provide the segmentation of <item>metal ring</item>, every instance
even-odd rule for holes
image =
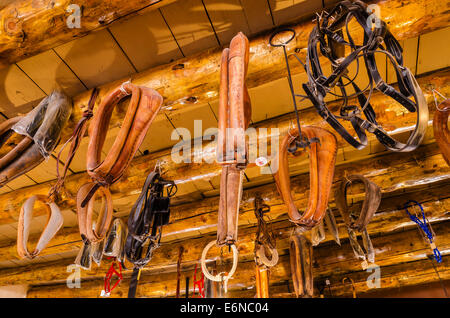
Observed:
[[[222,277],[222,273],[215,276],[212,275],[208,270],[206,266],[206,257],[207,253],[212,246],[216,244],[216,240],[213,240],[205,247],[202,253],[201,261],[201,265],[202,271],[205,277],[206,277],[210,280],[218,282],[225,281],[226,281],[231,278],[235,271],[237,267],[238,259],[238,252],[237,248],[235,244],[230,245],[232,249],[233,253],[233,265],[230,271],[226,276]]]
[[[295,38],[296,33],[294,29],[288,28],[284,28],[275,32],[270,36],[269,40],[269,44],[273,47],[278,47],[285,46]],[[283,32],[292,32],[292,36],[285,42],[280,44],[273,44],[272,41],[274,37]]]

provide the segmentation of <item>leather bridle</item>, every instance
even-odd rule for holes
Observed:
[[[277,189],[283,200],[287,208],[290,221],[301,227],[311,228],[318,224],[323,218],[326,212],[330,192],[333,179],[337,150],[337,141],[335,136],[330,132],[322,128],[311,126],[306,126],[302,128],[302,134],[310,140],[314,137],[319,142],[313,142],[306,148],[309,153],[310,159],[310,194],[306,211],[302,215],[295,205],[291,190],[288,160],[287,156],[289,147],[296,141],[299,134],[297,128],[290,129],[280,145],[278,156],[276,157],[278,161],[278,169],[274,176]]]
[[[364,148],[368,142],[366,131],[375,134],[376,138],[388,149],[392,151],[403,152],[412,151],[419,146],[425,134],[428,123],[428,106],[422,91],[410,70],[403,65],[402,49],[400,45],[387,28],[387,24],[379,19],[373,29],[366,24],[370,19],[366,4],[360,1],[351,2],[346,0],[341,2],[329,13],[324,12],[316,18],[317,25],[310,34],[307,52],[306,69],[309,82],[302,85],[305,92],[319,113],[349,144],[358,149]],[[370,103],[374,85],[377,90],[394,99],[409,111],[417,113],[417,120],[415,128],[406,143],[402,143],[392,138],[376,121],[376,114]],[[375,57],[376,51],[385,54],[392,63],[395,69],[398,82],[399,90],[395,89],[384,81],[379,72]],[[355,60],[359,71],[359,57],[364,57],[370,84],[362,91],[354,81],[357,75],[351,80],[347,75],[349,65]],[[356,45],[353,40],[348,29],[348,23],[353,16],[364,30],[364,38],[363,45]],[[339,116],[334,115],[326,105],[325,98],[328,93],[344,99]],[[324,75],[319,59],[318,46],[322,55],[332,62],[332,73],[328,77]],[[344,127],[338,119],[350,121],[359,139],[354,138]],[[357,97],[359,106],[348,104],[349,98]],[[346,87],[351,84],[355,94],[347,94]],[[337,96],[331,92],[335,86],[343,93]],[[351,48],[351,52],[348,56],[344,56],[346,46]],[[363,94],[371,87],[368,98]],[[349,41],[344,40],[344,27]],[[343,84],[345,78],[349,83]],[[361,117],[363,112],[366,119]],[[414,101],[409,98],[413,97]]]
[[[37,107],[36,107],[23,117],[19,116],[8,120],[0,125],[0,146],[4,145],[13,132],[17,133],[24,136],[17,146],[0,159],[0,187],[38,166],[44,159],[49,157],[51,153],[60,141],[60,135],[72,112],[72,100],[60,91],[56,90],[41,101]]]
[[[173,181],[164,180],[156,169],[148,175],[140,195],[132,208],[128,220],[128,233],[125,244],[124,250],[127,260],[134,264],[134,268],[129,290],[128,297],[134,298],[141,269],[151,260],[153,251],[159,247],[162,233],[162,227],[169,223],[170,211],[170,198],[175,195],[177,191],[177,187]],[[147,250],[144,254],[144,245],[148,242]],[[164,189],[166,189],[166,195],[164,195]]]
[[[448,120],[450,113],[450,99],[447,99],[438,106],[434,116],[433,122],[433,126],[434,136],[442,154],[448,166],[450,166],[450,132],[448,128]]]
[[[77,211],[81,237],[88,242],[96,242],[103,239],[110,225],[112,217],[113,208],[109,186],[121,178],[141,144],[151,124],[159,111],[163,101],[162,96],[155,90],[126,82],[109,93],[100,104],[93,118],[89,128],[89,141],[87,155],[87,171],[92,180],[80,188],[77,195]],[[103,161],[101,161],[101,152],[106,136],[110,119],[114,108],[120,101],[128,95],[132,96],[119,132],[110,150]],[[106,206],[104,222],[97,222],[97,229],[93,230],[90,226],[93,213],[94,196],[98,191],[106,199]]]
[[[335,203],[347,227],[350,243],[354,253],[362,262],[363,269],[368,266],[367,261],[374,263],[375,253],[366,227],[379,207],[381,200],[381,190],[377,185],[361,175],[351,175],[339,184],[335,193]],[[360,213],[349,212],[349,208],[347,204],[347,189],[351,184],[358,182],[363,183],[365,190],[365,198]],[[363,242],[365,253],[358,242],[355,231],[362,233]]]
[[[254,212],[258,221],[254,252],[255,254],[255,258],[256,298],[269,298],[269,269],[277,264],[278,260],[278,253],[276,247],[276,242],[272,227],[269,223],[264,220],[264,215],[270,211],[270,206],[264,203],[264,201],[258,193],[254,200]],[[266,254],[269,249],[271,256],[270,260]]]
[[[297,297],[312,297],[314,289],[313,280],[313,251],[311,243],[302,235],[293,235],[290,239],[290,265],[294,288]]]

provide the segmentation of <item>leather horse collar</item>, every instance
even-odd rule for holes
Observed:
[[[360,1],[351,2],[346,0],[341,2],[329,13],[323,12],[316,20],[317,24],[312,31],[309,38],[307,53],[306,69],[308,77],[308,83],[303,84],[303,89],[316,108],[319,114],[350,144],[360,150],[366,146],[368,142],[365,130],[376,135],[376,137],[388,150],[402,152],[412,151],[419,146],[425,134],[428,123],[428,106],[424,96],[417,82],[409,69],[403,65],[402,49],[400,45],[388,29],[384,21],[378,20],[373,29],[366,24],[370,19],[366,4]],[[417,122],[414,130],[405,144],[395,140],[377,123],[375,112],[370,103],[374,83],[377,90],[397,101],[409,111],[417,113]],[[375,57],[375,52],[386,54],[395,69],[399,87],[399,91],[384,82],[379,72]],[[355,60],[359,71],[359,57],[364,58],[370,83],[363,91],[353,82],[357,75],[351,80],[347,75],[349,65]],[[353,16],[364,30],[364,41],[362,46],[355,45],[348,29],[348,23]],[[325,96],[329,93],[344,99],[339,116],[334,115],[325,104]],[[332,67],[332,72],[330,76],[325,76],[322,70],[317,49],[319,44],[321,54],[331,61]],[[347,131],[338,119],[349,120],[359,139],[354,138],[351,133]],[[348,105],[349,99],[357,97],[360,108],[355,105]],[[345,87],[351,84],[355,94],[348,94]],[[337,95],[330,92],[336,86],[343,95]],[[346,46],[351,48],[351,52],[348,56],[344,56]],[[371,87],[368,98],[363,94]],[[344,38],[344,28],[348,36],[348,42]],[[344,84],[344,77],[350,83]],[[363,112],[366,119],[361,118]]]
[[[0,187],[4,186],[5,184],[38,166],[44,159],[49,157],[52,152],[59,142],[61,131],[71,115],[72,107],[72,100],[60,91],[56,90],[41,101],[38,106],[23,117],[19,116],[6,121],[0,125],[0,146],[4,145],[13,132],[25,136],[14,149],[0,159]]]
[[[248,92],[245,82],[249,58],[249,45],[248,40],[244,34],[240,32],[232,39],[229,49],[223,49],[221,64],[220,97],[219,103],[218,142],[218,163],[223,165],[220,184],[220,196],[217,241],[218,246],[235,244],[237,237],[238,217],[244,171],[248,160],[247,149],[248,145],[245,135],[245,131],[249,125],[251,114],[251,106]]]
[[[155,118],[163,102],[162,96],[153,89],[134,85],[128,82],[111,91],[100,104],[93,118],[89,128],[89,141],[87,155],[87,172],[93,181],[80,187],[77,196],[77,209],[81,235],[84,241],[91,242],[96,242],[103,239],[110,225],[112,217],[113,208],[109,186],[121,178],[141,144],[151,124]],[[120,101],[128,95],[132,96],[119,132],[110,150],[101,163],[101,153],[108,129],[109,122],[114,108]],[[105,218],[103,222],[98,222],[95,230],[90,226],[93,213],[93,198],[99,188],[100,193],[106,200]]]
[[[450,167],[450,133],[448,127],[448,120],[450,113],[450,99],[447,99],[438,106],[434,116],[433,122],[433,126],[434,136],[442,154],[446,162]]]
[[[381,201],[381,190],[377,185],[361,175],[351,175],[339,184],[335,194],[335,203],[347,227],[350,243],[354,253],[362,262],[363,269],[367,267],[367,260],[372,263],[374,263],[375,254],[369,235],[366,228],[379,206]],[[356,182],[362,182],[365,189],[365,198],[360,213],[350,213],[347,203],[347,189],[349,185]],[[366,252],[363,251],[357,240],[355,231],[362,233],[363,243]]]
[[[58,207],[55,203],[47,203],[47,197],[42,195],[34,195],[25,201],[21,208],[18,225],[17,248],[18,253],[20,257],[32,259],[38,255],[47,245],[49,242],[59,230],[63,224],[63,217]],[[48,218],[44,229],[39,239],[35,249],[31,252],[28,251],[27,245],[32,217],[33,207],[36,201],[42,201],[45,205],[45,209],[48,215]]]
[[[145,182],[141,193],[134,205],[130,213],[128,220],[128,233],[125,244],[124,251],[127,259],[134,264],[134,268],[128,294],[128,298],[134,298],[136,291],[141,269],[150,261],[154,250],[160,246],[163,225],[169,224],[170,210],[170,198],[175,195],[177,191],[177,187],[173,181],[164,180],[160,174],[155,170],[149,174]],[[144,254],[144,244],[148,241],[147,251]],[[164,189],[166,189],[166,195],[164,195]]]
[[[322,128],[311,126],[306,126],[302,128],[302,132],[308,139],[317,138],[319,142],[314,142],[307,148],[310,158],[310,194],[306,211],[301,215],[296,206],[291,192],[291,188],[287,153],[290,145],[294,143],[299,135],[297,128],[290,129],[280,145],[279,151],[277,157],[278,169],[274,176],[277,189],[281,196],[287,208],[290,221],[302,227],[311,228],[318,224],[323,218],[326,212],[330,192],[333,179],[337,150],[337,141],[335,136],[330,132]]]
[[[304,298],[313,296],[314,287],[313,282],[313,251],[311,243],[302,235],[295,235],[290,238],[290,264],[292,277],[296,296]]]

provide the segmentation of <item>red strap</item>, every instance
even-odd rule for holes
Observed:
[[[204,285],[204,275],[202,271],[201,275],[201,279],[197,280],[196,281],[197,265],[196,263],[195,268],[193,280],[194,289],[193,294],[193,298],[205,298]],[[196,293],[196,287],[198,287],[198,295],[194,294]]]
[[[108,271],[107,272],[105,277],[104,288],[105,293],[109,295],[114,288],[121,282],[123,278],[122,273],[122,268],[121,263],[117,261],[115,257],[108,257],[108,259],[113,259],[113,261]],[[111,289],[110,282],[114,274],[118,277],[118,279]],[[116,264],[118,265],[119,271],[116,270],[114,265]]]

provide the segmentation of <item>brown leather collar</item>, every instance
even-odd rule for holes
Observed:
[[[335,192],[335,202],[338,209],[347,226],[354,230],[363,231],[366,227],[379,207],[381,200],[381,190],[377,185],[361,175],[352,175],[347,177],[345,181],[340,182]],[[362,182],[365,189],[365,198],[359,216],[349,212],[347,202],[347,189],[349,185],[356,182]]]
[[[278,163],[278,169],[274,176],[277,188],[284,202],[288,209],[288,214],[291,221],[297,225],[304,226],[308,228],[312,228],[321,221],[325,214],[327,208],[329,196],[333,179],[337,150],[337,142],[336,137],[330,132],[320,127],[306,126],[302,128],[302,133],[309,139],[314,138],[318,138],[320,142],[313,142],[308,149],[310,157],[310,193],[307,210],[301,215],[295,205],[291,191],[287,151],[291,144],[295,141],[299,134],[297,128],[290,129],[280,145],[279,152],[277,157]]]
[[[58,207],[55,203],[47,203],[47,197],[42,195],[34,195],[26,200],[21,209],[18,224],[17,250],[20,257],[32,259],[40,253],[59,230],[63,224],[63,217]],[[27,245],[32,217],[33,207],[36,201],[36,200],[45,203],[45,208],[48,215],[47,222],[43,231],[33,252],[28,252]]]
[[[248,143],[245,136],[245,131],[250,123],[251,113],[251,107],[249,95],[245,82],[249,57],[249,41],[241,31],[231,40],[230,49],[224,49],[222,54],[218,129],[219,127],[218,144],[218,162],[223,165],[220,184],[220,196],[217,239],[217,245],[234,244],[237,239],[238,216],[240,201],[242,193],[243,171],[247,164],[247,151]]]
[[[290,263],[292,276],[295,292],[297,297],[312,297],[314,288],[313,281],[313,269],[312,271],[313,263],[313,251],[311,243],[302,235],[295,235],[290,238]]]
[[[450,99],[447,99],[438,106],[436,111],[434,115],[433,124],[434,136],[442,154],[446,162],[450,167],[450,133],[448,127],[448,120],[450,113]]]
[[[367,261],[374,263],[375,259],[375,252],[366,227],[379,207],[381,200],[381,190],[377,185],[361,175],[352,175],[346,178],[347,180],[340,183],[335,193],[335,202],[338,209],[347,226],[350,244],[355,255],[357,257],[361,260],[363,269],[366,269],[368,265]],[[365,189],[365,198],[359,215],[349,212],[347,202],[347,187],[354,182],[363,182]],[[358,242],[355,231],[357,230],[362,234],[363,244],[365,251],[361,248]]]
[[[109,186],[121,178],[141,144],[150,126],[161,107],[163,99],[159,93],[152,89],[127,83],[125,83],[108,94],[100,104],[93,118],[89,128],[89,141],[87,155],[87,171],[93,181],[81,187],[77,195],[77,207],[80,229],[80,233],[83,238],[93,242],[103,239],[110,225],[112,217],[112,208],[111,195],[109,191]],[[120,101],[128,95],[132,96],[124,119],[119,132],[110,150],[101,163],[101,153],[108,129],[109,122],[114,108]],[[99,188],[106,201],[105,223],[102,223],[98,231],[92,231],[91,220],[93,213],[93,196]]]

